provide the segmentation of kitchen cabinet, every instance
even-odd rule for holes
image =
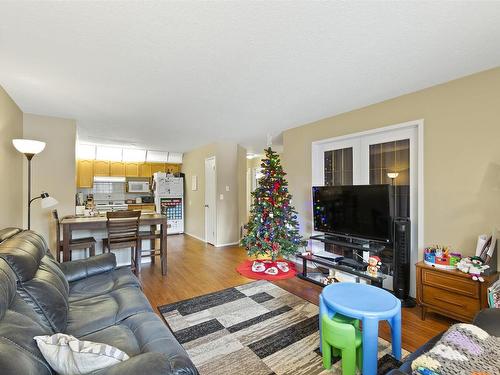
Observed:
[[[144,177],[151,178],[152,175],[151,170],[151,165],[148,163],[142,163],[140,164],[139,165],[139,177]]]
[[[94,176],[110,176],[110,163],[109,161],[95,160],[94,163]]]
[[[151,163],[151,174],[153,174],[157,172],[164,172],[166,171],[165,164],[163,163]]]
[[[131,162],[132,163],[126,163],[125,166],[125,176],[128,177],[139,177],[139,163],[135,163]]]
[[[77,167],[77,188],[93,188],[93,178],[94,174],[93,165],[93,160],[78,160]]]
[[[110,165],[110,176],[123,177],[125,176],[125,163],[121,162],[111,162]]]
[[[166,169],[167,173],[169,171],[173,174],[181,172],[180,171],[180,165],[178,164],[166,164]]]

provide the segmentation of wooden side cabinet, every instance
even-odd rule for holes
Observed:
[[[416,263],[417,277],[417,302],[422,308],[422,320],[425,320],[427,311],[432,311],[455,319],[461,321],[470,322],[478,311],[488,306],[487,299],[487,288],[498,279],[498,273],[482,277],[486,280],[482,283],[478,281],[473,281],[470,276],[458,270],[443,270],[428,265],[423,262]]]

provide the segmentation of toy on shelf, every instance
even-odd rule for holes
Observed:
[[[448,246],[434,245],[428,247],[424,249],[424,263],[437,268],[444,269],[455,269],[463,256],[457,252],[452,252]]]
[[[368,264],[367,269],[368,273],[374,276],[376,276],[377,275],[381,265],[381,259],[377,256],[370,256],[368,260]]]
[[[471,278],[475,281],[484,282],[484,278],[480,275],[485,270],[489,268],[489,266],[484,264],[484,260],[478,256],[474,256],[472,257],[468,257],[464,258],[457,264],[457,268],[461,271],[470,275]]]
[[[340,282],[340,280],[336,277],[336,273],[334,269],[329,269],[329,275],[325,277],[322,281],[323,284],[328,285],[338,282]]]

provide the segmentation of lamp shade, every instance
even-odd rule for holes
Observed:
[[[40,198],[41,198],[41,207],[44,208],[48,208],[58,204],[58,201],[54,198],[49,196],[49,194],[45,192],[42,192],[40,196],[33,199],[34,200]]]
[[[387,173],[387,176],[392,179],[394,179],[398,177],[399,173],[397,172],[391,172]]]
[[[48,196],[47,197],[43,197],[41,200],[41,207],[45,209],[48,208],[52,207],[58,204],[58,202],[55,198]]]
[[[37,154],[44,150],[46,143],[41,141],[25,139],[13,139],[12,142],[15,148],[20,152],[26,154]]]

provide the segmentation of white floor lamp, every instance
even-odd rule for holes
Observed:
[[[30,208],[31,204],[34,200],[41,199],[41,204],[42,208],[48,208],[55,205],[59,202],[52,197],[51,198],[47,192],[43,192],[38,196],[31,198],[31,161],[33,156],[43,151],[45,147],[45,142],[38,141],[34,140],[24,139],[13,139],[12,142],[14,146],[17,150],[25,155],[28,161],[28,229],[29,231],[30,227],[30,223],[31,219]]]

